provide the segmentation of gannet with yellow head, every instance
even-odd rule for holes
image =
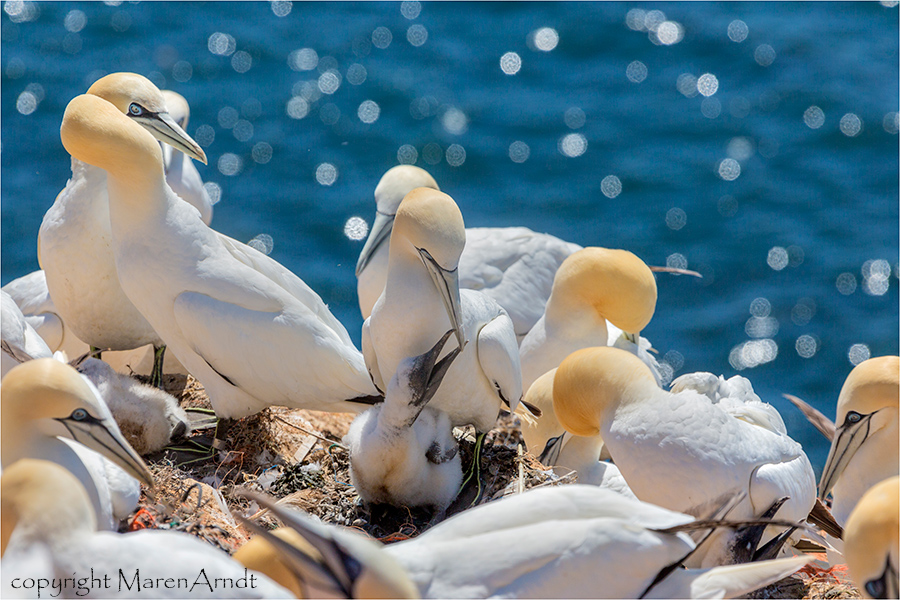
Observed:
[[[506,310],[513,322],[517,336],[520,340],[541,316],[552,286],[553,275],[566,257],[582,247],[547,234],[537,233],[524,227],[490,228],[465,228],[466,243],[459,260],[459,284],[461,288],[480,291],[492,298]],[[360,308],[364,318],[368,317],[387,280],[389,238],[396,212],[404,196],[418,186],[439,190],[438,184],[426,170],[410,165],[401,165],[392,168],[383,175],[375,190],[376,214],[371,230],[357,262],[358,291]]]
[[[694,518],[592,486],[568,485],[533,490],[462,512],[415,538],[383,547],[352,530],[326,525],[263,497],[258,500],[309,543],[297,546],[295,537],[272,533],[258,526],[253,528],[261,535],[250,542],[261,556],[277,555],[278,561],[254,561],[266,575],[287,564],[297,585],[313,593],[352,598],[403,597],[444,598],[514,597],[519,598],[585,597],[594,598],[672,598],[735,597],[787,576],[812,560],[807,556],[704,569],[677,568],[696,545],[682,529],[691,526]],[[266,554],[260,549],[271,543]]]
[[[522,396],[521,376],[517,343],[512,322],[506,312],[495,302],[480,292],[458,289],[458,260],[465,244],[465,229],[462,216],[451,196],[430,188],[417,188],[408,194],[398,208],[391,235],[387,281],[383,292],[363,326],[362,344],[367,366],[376,385],[384,391],[404,359],[424,354],[446,330],[454,330],[456,343],[444,348],[446,354],[454,345],[462,350],[445,376],[444,384],[437,391],[429,406],[447,413],[454,426],[471,424],[482,434],[493,428],[503,401],[514,410]]]
[[[835,436],[819,484],[819,497],[824,500],[830,491],[833,499],[832,514],[842,526],[863,494],[876,483],[900,473],[900,464],[897,453],[900,412],[900,356],[885,356],[866,360],[855,367],[848,376],[838,398]]]
[[[844,553],[851,578],[867,598],[898,598],[900,593],[900,582],[898,576],[900,557],[900,494],[900,477],[894,476],[872,486],[865,493],[848,518],[844,532]]]
[[[347,400],[372,401],[378,393],[370,379],[361,353],[355,348],[344,326],[334,317],[320,297],[292,272],[262,253],[206,227],[196,210],[179,199],[164,182],[161,151],[153,136],[102,98],[85,94],[69,102],[61,129],[62,143],[75,158],[107,170],[113,250],[121,287],[182,363],[205,386],[218,417],[238,418],[253,414],[270,405],[340,412],[358,412],[367,407]]]
[[[88,493],[99,523],[104,529],[116,529],[119,521],[132,513],[139,499],[140,482],[152,487],[153,479],[147,467],[125,439],[96,389],[73,368],[52,358],[42,358],[26,362],[14,368],[3,378],[0,399],[3,417],[0,421],[0,456],[4,470],[19,459],[32,458],[52,461],[68,469],[78,480]]]
[[[153,385],[161,386],[163,342],[145,318],[124,293],[119,282],[113,251],[106,172],[73,156],[71,178],[44,217],[38,237],[38,260],[46,273],[47,285],[59,315],[75,336],[90,345],[102,349],[127,350],[150,344],[157,350],[153,374]],[[132,73],[115,73],[99,79],[88,89],[88,94],[104,100],[157,139],[198,160],[206,162],[205,153],[168,113],[163,96],[158,88],[146,78]]]
[[[290,592],[262,575],[250,572],[223,552],[189,534],[168,530],[146,529],[125,535],[112,532],[98,532],[87,496],[77,480],[66,470],[52,462],[25,459],[5,468],[1,478],[3,583],[4,596],[21,598],[23,579],[43,577],[52,578],[64,573],[69,579],[61,596],[85,596],[102,598],[293,598]]]
[[[570,353],[583,348],[596,346],[617,345],[635,353],[650,366],[656,378],[660,379],[657,362],[648,351],[649,343],[639,337],[639,333],[648,325],[655,311],[657,295],[655,276],[643,261],[632,253],[624,250],[589,247],[574,253],[565,260],[554,277],[552,291],[543,314],[522,342],[520,347],[523,381],[525,389],[536,379],[548,371],[557,367]]]
[[[600,347],[578,350],[563,361],[554,378],[553,398],[557,418],[569,432],[583,436],[601,435],[613,460],[638,498],[699,517],[714,511],[727,499],[743,493],[744,499],[727,515],[731,519],[751,519],[767,516],[797,522],[805,520],[815,501],[814,471],[801,447],[783,432],[759,422],[749,422],[736,417],[693,389],[674,394],[659,388],[650,369],[635,355],[617,348]],[[779,550],[782,538],[757,550],[762,528],[750,528],[734,532],[720,531],[704,544],[689,563],[708,566],[768,556]]]

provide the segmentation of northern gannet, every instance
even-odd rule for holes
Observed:
[[[387,284],[362,329],[362,346],[369,371],[378,389],[384,390],[405,359],[423,354],[449,329],[454,330],[458,346],[462,351],[448,371],[430,406],[447,413],[454,426],[471,424],[482,434],[493,428],[503,401],[514,411],[521,398],[522,392],[518,347],[512,322],[507,314],[495,301],[478,292],[458,289],[458,261],[465,243],[465,230],[462,216],[451,196],[429,188],[417,188],[406,196],[397,211],[391,235]]]
[[[166,182],[177,195],[199,210],[204,223],[210,225],[213,215],[213,205],[203,181],[192,160],[187,154],[175,150],[173,146],[166,144],[162,144]],[[170,90],[160,90],[170,117],[186,132],[190,116],[190,108],[188,102],[182,95]]]
[[[900,412],[900,356],[885,356],[866,360],[855,367],[848,376],[841,390],[837,404],[837,428],[819,485],[819,498],[824,500],[830,491],[833,499],[832,514],[839,524],[843,525],[861,496],[876,483],[900,473],[897,448]]]
[[[94,598],[293,598],[288,591],[260,574],[250,572],[223,552],[189,534],[173,531],[146,529],[133,533],[98,532],[88,497],[78,481],[66,470],[51,462],[24,459],[4,469],[1,477],[3,584],[4,597],[22,597],[23,581],[29,578],[68,578],[63,597],[88,596]]]
[[[207,228],[194,208],[179,199],[164,182],[161,150],[152,136],[104,99],[88,94],[73,99],[67,108],[61,129],[62,143],[75,158],[107,170],[113,247],[121,287],[182,363],[204,386],[219,418],[243,418],[271,405],[339,412],[360,412],[364,407],[349,400],[372,401],[377,392],[369,376],[362,354],[356,349],[343,325],[333,316],[319,296],[297,276],[272,259],[250,247]]]
[[[466,244],[459,261],[459,284],[461,288],[481,291],[492,298],[506,310],[513,322],[517,336],[521,339],[540,317],[550,293],[554,273],[566,257],[581,247],[550,235],[538,233],[524,227],[504,228],[469,228],[465,230]],[[388,170],[375,188],[376,216],[356,266],[360,308],[364,319],[369,316],[387,281],[389,239],[398,207],[407,193],[418,187],[439,188],[433,177],[421,168],[409,165],[401,165]]]
[[[277,559],[259,566],[266,573],[281,560],[303,581],[315,581],[317,590],[330,588],[330,595],[371,599],[387,592],[394,597],[409,597],[415,590],[424,598],[534,597],[539,598],[676,598],[731,597],[757,589],[792,573],[812,560],[806,556],[705,569],[682,569],[677,567],[696,545],[682,529],[691,525],[693,518],[593,486],[565,485],[536,489],[464,511],[411,540],[383,546],[350,530],[325,525],[265,498],[260,501],[311,545],[294,548],[288,535],[275,536],[260,527],[253,527],[276,547]]]
[[[17,364],[37,358],[47,358],[52,357],[52,351],[46,343],[25,318],[13,299],[4,291],[0,291],[0,311],[2,311],[2,327],[0,331],[0,376],[4,375]]]
[[[527,390],[533,381],[548,371],[557,367],[570,353],[586,347],[616,345],[634,353],[650,366],[658,382],[660,378],[657,362],[648,351],[649,343],[638,335],[649,323],[655,311],[657,296],[655,276],[641,259],[628,251],[589,247],[578,251],[567,258],[556,272],[551,293],[542,316],[521,342],[520,351],[522,369],[523,387]]]
[[[100,526],[105,529],[116,529],[119,520],[128,516],[136,508],[140,492],[139,481],[153,487],[153,479],[145,464],[124,438],[108,409],[91,383],[68,365],[51,358],[42,358],[25,362],[11,370],[3,379],[0,400],[3,417],[0,421],[0,456],[4,470],[19,459],[32,458],[52,461],[68,469],[81,483],[88,493]]]
[[[894,476],[872,486],[865,493],[849,516],[844,533],[844,553],[851,578],[867,598],[898,598],[900,593],[900,582],[898,576],[900,557],[900,478]]]
[[[436,360],[453,331],[448,331],[430,350],[420,356],[408,358],[401,362],[386,391],[385,401],[356,417],[343,441],[350,448],[350,467],[351,481],[362,499],[368,502],[414,507],[429,506],[438,511],[444,511],[458,494],[462,480],[462,472],[457,442],[453,435],[450,419],[445,413],[426,406],[437,390],[450,365],[459,354],[459,347],[455,348],[441,361]]]
[[[765,516],[796,522],[806,519],[815,502],[815,473],[801,447],[770,419],[755,417],[766,412],[754,407],[743,415],[725,409],[691,388],[674,394],[659,388],[649,368],[633,354],[616,348],[601,347],[579,350],[568,357],[556,371],[553,393],[557,418],[568,431],[581,436],[601,435],[613,460],[638,498],[693,515],[705,515],[734,494],[746,495],[727,517],[735,519],[753,519]],[[708,566],[763,557],[778,550],[784,538],[758,549],[762,528],[750,528],[733,532],[717,531],[688,563]]]
[[[44,217],[38,237],[38,261],[46,274],[48,288],[60,316],[78,338],[99,349],[127,350],[150,344],[156,348],[152,382],[159,387],[161,382],[164,345],[157,333],[122,290],[117,273],[111,229],[107,177],[102,169],[73,157],[71,178]],[[103,99],[134,124],[139,125],[154,137],[205,163],[205,153],[168,114],[163,97],[157,87],[144,77],[130,73],[116,73],[100,79],[89,88],[88,94]],[[157,252],[152,259],[162,261],[166,258]],[[192,207],[186,204],[184,212],[197,211]]]
[[[577,483],[606,487],[630,497],[636,498],[621,473],[614,464],[601,459],[605,454],[603,441],[599,434],[591,437],[585,437],[574,435],[566,431],[556,417],[553,402],[553,382],[556,372],[555,367],[537,379],[529,388],[525,395],[524,400],[540,409],[542,414],[538,419],[522,420],[521,431],[527,447],[544,465],[553,467],[557,475],[564,475],[574,470]]]

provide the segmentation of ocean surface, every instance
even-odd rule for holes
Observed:
[[[192,105],[188,132],[205,148],[210,164],[197,167],[218,201],[212,227],[243,242],[252,240],[316,289],[359,344],[360,325],[354,269],[366,223],[374,216],[373,188],[384,171],[402,161],[426,168],[458,203],[468,226],[525,226],[581,244],[629,249],[650,264],[680,266],[700,271],[704,279],[660,274],[657,313],[645,331],[672,375],[701,371],[748,377],[760,397],[776,406],[820,473],[830,444],[780,394],[795,393],[833,418],[838,392],[852,366],[867,357],[898,353],[898,43],[897,2],[560,3],[38,2],[5,1],[0,22],[2,85],[2,284],[38,268],[35,243],[42,216],[67,181],[70,163],[57,134],[66,103],[105,73],[132,70],[184,95]]]

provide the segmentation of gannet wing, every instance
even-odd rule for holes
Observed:
[[[733,565],[720,566],[709,569],[676,569],[650,591],[646,598],[732,598],[744,595],[752,591],[768,585],[792,574],[814,559],[810,556],[798,556],[788,558]]]
[[[671,389],[674,394],[687,390],[692,390],[708,398],[733,417],[782,435],[787,435],[786,427],[780,414],[775,407],[762,401],[754,392],[750,381],[743,377],[735,375],[726,381],[723,377],[704,372],[681,375],[672,382]]]
[[[361,337],[362,352],[367,369],[374,384],[380,391],[386,392],[387,388],[383,380],[374,348],[371,340],[370,323],[369,317],[364,322]]]
[[[477,351],[479,363],[484,374],[492,384],[501,398],[509,407],[509,411],[514,411],[523,396],[521,368],[517,341],[512,321],[504,310],[500,314],[491,320],[480,329],[477,336]]]
[[[3,351],[18,362],[22,362],[36,358],[52,357],[52,352],[45,342],[29,324],[10,295],[0,290],[0,310],[2,310],[2,330],[0,330],[0,345]]]
[[[174,312],[176,322],[197,353],[229,383],[270,404],[343,412],[355,412],[359,409],[338,400],[373,394],[362,355],[314,311],[301,302],[293,302],[280,307],[269,305],[269,310],[246,307],[196,292],[184,292],[175,299]],[[306,390],[306,397],[297,397],[300,389]],[[243,352],[235,352],[234,348],[242,348]]]

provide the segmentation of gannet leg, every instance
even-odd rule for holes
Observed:
[[[101,349],[97,347],[91,345],[89,348],[89,357],[94,358],[101,359]]]
[[[163,389],[163,364],[166,347],[165,345],[157,346],[154,345],[154,364],[151,372],[150,385],[159,389]]]

